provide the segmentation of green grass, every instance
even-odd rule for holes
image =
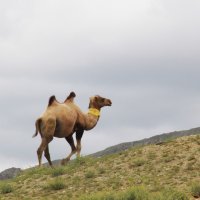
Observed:
[[[133,166],[138,167],[144,165],[146,161],[144,159],[138,158],[139,159],[135,159],[133,162]]]
[[[82,197],[81,196],[81,200],[189,200],[189,198],[183,193],[179,191],[177,191],[173,189],[167,189],[155,194],[151,194],[146,188],[139,186],[141,187],[133,187],[125,191],[121,192],[111,192],[113,193],[103,192],[87,196],[86,195]]]
[[[199,198],[200,196],[200,183],[193,183],[191,187],[191,195],[196,198]]]
[[[150,151],[149,153],[148,151],[147,158],[151,160],[152,160],[156,159],[157,155],[155,152]]]
[[[57,179],[50,181],[45,187],[45,189],[52,190],[60,190],[65,188],[65,183],[63,179],[57,178]]]
[[[94,178],[95,176],[95,172],[92,170],[90,170],[85,173],[85,178]]]
[[[59,167],[52,170],[52,177],[55,177],[60,176],[64,174],[65,174],[65,170],[64,167]]]
[[[99,174],[103,174],[107,172],[106,171],[105,168],[100,167],[99,169],[98,167],[98,172]]]
[[[139,187],[139,188],[138,187],[130,189],[124,193],[121,194],[121,198],[119,194],[119,200],[121,199],[126,200],[150,200],[150,196],[146,189]]]
[[[2,184],[0,187],[0,190],[2,194],[5,194],[13,192],[13,188],[10,184],[4,183],[6,184]]]
[[[162,193],[162,195],[161,199],[166,200],[189,200],[188,196],[182,192],[172,189],[166,189],[168,190],[164,190]]]

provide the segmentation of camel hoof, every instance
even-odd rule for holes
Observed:
[[[61,165],[65,165],[65,163],[64,159],[62,160],[61,161]]]
[[[61,165],[66,165],[69,161],[69,159],[62,159],[61,161]]]

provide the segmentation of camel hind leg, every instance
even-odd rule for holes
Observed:
[[[47,159],[50,166],[52,167],[53,166],[51,160],[49,150],[49,146],[48,144],[45,150],[45,154],[44,154],[46,159]]]
[[[43,152],[46,148],[48,144],[48,142],[46,138],[42,138],[41,144],[40,145],[37,151],[39,166],[40,168],[41,166],[42,156]]]
[[[50,157],[48,145],[53,139],[53,137],[55,130],[56,124],[56,120],[50,118],[50,119],[47,120],[46,123],[43,124],[43,128],[41,134],[42,140],[40,145],[37,151],[39,166],[41,166],[42,156],[42,155],[45,150],[45,156],[47,159],[51,167],[52,165],[52,163]]]

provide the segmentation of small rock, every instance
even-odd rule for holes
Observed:
[[[1,172],[0,175],[0,180],[12,179],[13,178],[17,176],[22,170],[20,168],[16,168],[12,167],[12,168],[7,169]]]

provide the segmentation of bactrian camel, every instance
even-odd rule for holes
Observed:
[[[50,166],[52,166],[51,158],[50,157],[48,144],[54,139],[52,137],[65,138],[71,147],[71,153],[64,159],[61,162],[62,165],[66,164],[70,160],[71,156],[77,153],[78,158],[80,156],[81,146],[81,140],[84,130],[90,130],[94,128],[99,120],[101,108],[105,106],[111,106],[112,103],[110,99],[104,98],[98,95],[91,97],[90,96],[89,109],[88,113],[84,113],[74,102],[75,93],[71,92],[70,94],[64,102],[65,103],[60,103],[56,100],[55,96],[50,96],[49,103],[44,113],[37,119],[35,124],[36,126],[36,131],[33,137],[37,136],[38,132],[40,133],[41,137],[41,143],[37,151],[39,166],[41,165],[42,156],[43,152]],[[76,137],[77,145],[75,146],[73,138],[73,133],[76,133]]]

